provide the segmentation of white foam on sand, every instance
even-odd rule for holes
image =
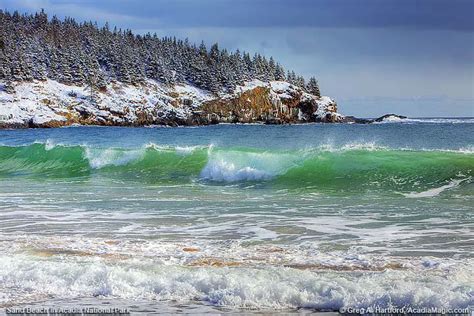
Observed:
[[[8,256],[2,255],[0,259],[0,304],[20,302],[30,296],[49,298],[110,297],[124,299],[130,299],[187,302],[202,301],[213,305],[234,308],[278,309],[295,308],[308,308],[318,310],[337,310],[342,307],[377,307],[405,306],[424,307],[465,308],[473,303],[472,295],[474,280],[472,263],[453,266],[444,269],[431,264],[415,270],[409,269],[387,269],[382,272],[350,272],[298,269],[280,266],[244,267],[236,267],[164,265],[149,258],[131,259],[119,262],[97,257],[90,258],[86,257],[70,258],[64,255],[55,260],[22,255]]]

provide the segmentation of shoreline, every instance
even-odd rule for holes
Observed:
[[[153,80],[148,80],[138,85],[132,85],[120,82],[112,82],[103,89],[92,96],[85,86],[71,86],[50,79],[43,81],[17,82],[11,91],[5,90],[0,83],[0,126],[11,128],[40,127],[59,127],[72,124],[114,126],[142,126],[153,125],[186,126],[212,125],[219,123],[254,123],[277,124],[315,122],[344,122],[346,117],[337,112],[337,103],[329,97],[312,95],[294,85],[284,81],[273,81],[267,82],[256,80],[246,82],[229,92],[212,93],[201,89],[190,83],[169,85]]]
[[[439,123],[450,123],[454,124],[459,123],[470,123],[470,121],[474,121],[474,117],[407,117],[398,121],[380,121],[379,119],[387,115],[383,115],[382,117],[376,118],[355,118],[354,122],[352,120],[337,122],[307,122],[303,121],[271,123],[273,122],[258,121],[249,123],[238,122],[234,123],[230,122],[222,122],[203,124],[181,124],[177,125],[169,124],[153,124],[145,125],[123,124],[112,125],[90,124],[81,124],[75,123],[67,125],[55,126],[28,126],[28,124],[12,124],[0,122],[0,130],[47,129],[70,128],[105,128],[110,127],[115,128],[119,127],[124,128],[193,128],[213,126],[289,126],[334,125],[357,125],[361,126],[368,125],[376,125],[390,123],[400,124],[419,123],[430,123],[434,124]],[[352,115],[345,118],[351,119]]]

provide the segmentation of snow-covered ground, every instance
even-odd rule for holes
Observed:
[[[30,122],[41,124],[52,121],[63,122],[82,116],[90,118],[91,122],[101,123],[106,122],[114,122],[118,124],[137,121],[139,113],[144,113],[157,117],[173,117],[185,119],[193,109],[198,108],[203,102],[214,98],[211,94],[190,85],[177,85],[173,87],[167,87],[155,81],[149,81],[138,87],[117,82],[109,85],[105,91],[91,91],[89,87],[70,86],[50,80],[44,81],[25,82],[15,85],[15,92],[11,94],[7,93],[3,86],[0,92],[0,121],[5,124],[26,124]]]
[[[199,112],[203,103],[216,99],[223,99],[234,98],[246,91],[261,87],[266,87],[270,89],[270,98],[274,104],[279,104],[283,101],[296,98],[298,102],[312,102],[317,104],[317,109],[314,113],[314,119],[324,121],[328,114],[338,117],[335,101],[328,97],[318,98],[303,91],[299,88],[284,81],[263,82],[258,80],[254,80],[236,88],[233,94],[222,94],[218,96],[189,84],[181,84],[173,86],[167,86],[156,81],[149,80],[139,86],[129,85],[114,81],[101,91],[91,91],[90,87],[70,86],[49,79],[45,81],[22,82],[14,84],[14,92],[7,89],[5,83],[0,83],[0,126],[57,126],[73,124],[142,125],[148,122],[162,122],[173,121],[179,124],[185,121],[194,114]]]

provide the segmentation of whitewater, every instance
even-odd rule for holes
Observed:
[[[284,126],[230,125],[184,128],[124,128],[74,127],[54,129],[0,130],[0,306],[95,306],[106,304],[128,308],[133,311],[164,312],[288,311],[337,311],[342,308],[395,307],[434,308],[465,308],[474,305],[473,211],[474,127],[471,119],[417,119],[371,125],[317,124]]]

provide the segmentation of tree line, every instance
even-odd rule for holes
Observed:
[[[320,96],[318,81],[313,77],[306,83],[304,78],[293,71],[287,71],[271,57],[269,59],[259,54],[252,55],[238,50],[231,52],[214,44],[208,49],[203,42],[199,45],[171,37],[160,38],[155,34],[133,34],[132,30],[111,29],[107,23],[102,27],[92,22],[77,23],[72,17],[61,20],[54,15],[50,20],[44,10],[31,15],[0,11],[0,79],[8,82],[52,79],[66,84],[87,85],[102,88],[114,80],[130,84],[139,84],[147,79],[158,80],[166,84],[172,84],[189,82],[199,87],[216,93],[222,91],[231,91],[238,85],[253,79],[258,79],[263,81],[284,80],[302,88],[307,92]]]

